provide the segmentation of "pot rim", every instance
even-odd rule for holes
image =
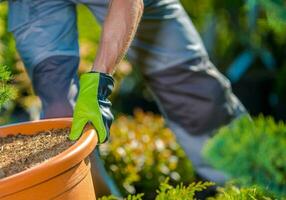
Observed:
[[[10,194],[15,193],[43,182],[52,178],[60,174],[73,167],[79,163],[87,157],[93,150],[96,147],[98,140],[96,132],[92,126],[87,126],[79,139],[76,143],[66,150],[55,156],[37,165],[26,170],[2,179],[0,179],[0,198]],[[0,136],[6,136],[9,134],[16,134],[20,133],[22,134],[29,135],[34,134],[38,132],[50,129],[71,127],[72,122],[72,118],[56,118],[54,119],[48,119],[14,124],[0,127]],[[17,132],[15,130],[21,130]]]

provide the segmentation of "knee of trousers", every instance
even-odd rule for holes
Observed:
[[[226,182],[228,178],[226,174],[221,171],[217,170],[209,164],[208,163],[205,159],[203,155],[203,149],[206,143],[211,137],[209,133],[193,136],[195,135],[189,135],[188,131],[183,128],[178,124],[172,121],[168,120],[167,121],[168,125],[175,134],[178,141],[185,152],[187,157],[192,161],[192,164],[197,174],[201,176],[203,178],[209,181],[212,181],[222,185]]]
[[[79,58],[74,56],[53,56],[46,59],[41,62],[36,66],[33,71],[33,79],[32,81],[35,92],[40,98],[42,103],[42,118],[63,117],[68,117],[72,116],[73,109],[75,102],[76,96],[78,92],[79,85],[78,83],[77,70],[79,62]]]
[[[235,108],[240,107],[234,104],[240,103],[237,99],[234,103],[233,96],[229,82],[207,59],[205,60],[200,58],[185,63],[162,71],[151,74],[146,77],[151,90],[165,115],[169,119],[179,124],[191,134],[197,135],[212,131],[229,122],[236,117],[236,113]]]

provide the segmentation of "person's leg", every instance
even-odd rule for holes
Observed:
[[[40,62],[34,69],[33,74],[33,85],[35,92],[40,98],[42,102],[42,114],[41,118],[49,118],[68,117],[72,117],[73,113],[73,108],[75,104],[75,100],[78,90],[78,84],[77,69],[79,62],[79,58],[75,56],[52,56]]]
[[[144,14],[140,23],[135,37],[127,56],[132,65],[140,67],[144,74],[148,74],[165,69],[198,57],[207,56],[207,53],[202,42],[200,37],[186,13],[184,9],[178,0],[145,0]]]
[[[199,36],[192,23],[179,2],[176,0],[160,0],[156,1],[150,0],[148,5],[145,5],[145,12],[135,39],[128,54],[130,62],[134,65],[140,67],[153,94],[160,108],[164,115],[168,125],[175,134],[179,142],[192,162],[197,172],[202,178],[222,184],[228,179],[225,174],[212,168],[202,157],[202,150],[203,146],[217,128],[228,123],[241,114],[246,112],[242,105],[232,92],[229,81],[214,67],[210,61]]]
[[[176,135],[179,142],[192,162],[195,169],[199,176],[206,180],[213,181],[219,184],[224,184],[227,179],[226,175],[210,166],[204,159],[202,153],[202,149],[204,145],[213,135],[215,130],[221,126],[225,125],[246,112],[243,106],[231,91],[229,83],[224,77],[211,63],[207,58],[197,58],[170,68],[150,74],[145,75],[148,85],[161,109],[169,126]]]
[[[42,118],[47,118],[72,116],[73,106],[77,91],[77,69],[79,61],[76,24],[75,5],[67,1],[57,1],[53,0],[49,1],[41,0],[36,1],[26,0],[20,0],[18,1],[9,1],[9,29],[13,32],[18,50],[32,81],[35,92],[40,98],[42,102]]]

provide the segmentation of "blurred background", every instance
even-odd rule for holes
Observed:
[[[234,92],[241,100],[252,115],[257,115],[260,113],[267,115],[271,115],[278,120],[286,120],[286,58],[286,39],[285,35],[286,15],[285,1],[281,0],[236,0],[232,1],[222,0],[218,1],[212,0],[182,0],[182,3],[202,37],[205,45],[212,60],[220,71],[224,73],[232,82]],[[27,117],[37,118],[36,114],[40,105],[32,90],[31,85],[25,72],[22,63],[17,54],[12,36],[7,31],[7,6],[2,3],[0,7],[0,63],[12,68],[15,78],[14,83],[18,90],[18,98],[5,111],[11,118],[11,112],[14,111],[12,119],[1,119],[2,124],[7,120],[17,121]],[[136,69],[137,65],[132,68],[127,62],[123,62],[119,68],[117,75],[118,84],[116,92],[113,97],[114,109],[116,113],[133,113],[134,108],[141,107],[145,110],[158,111],[151,97],[145,89],[144,83]],[[81,49],[81,55],[80,72],[89,70],[92,64],[99,40],[100,32],[100,27],[86,7],[79,6],[78,19],[79,33]],[[134,98],[134,101],[130,102],[126,106],[125,102],[131,94]],[[27,116],[22,116],[24,111]]]
[[[286,5],[285,0],[180,0],[201,35],[211,59],[218,69],[226,75],[231,81],[234,93],[239,97],[252,116],[262,115],[272,117],[268,119],[261,116],[259,120],[266,124],[274,124],[280,120],[286,121]],[[117,182],[121,182],[120,190],[125,194],[149,191],[151,200],[156,188],[164,178],[171,177],[171,182],[191,182],[196,179],[190,162],[184,157],[184,153],[173,139],[173,134],[166,128],[156,105],[147,90],[136,66],[132,66],[125,60],[120,65],[115,76],[117,83],[115,91],[112,97],[114,114],[118,117],[113,129],[118,138],[122,138],[118,142],[112,141],[111,145],[103,147],[102,154],[106,159],[106,166]],[[6,103],[1,111],[0,124],[32,120],[39,118],[40,102],[34,93],[29,79],[15,48],[15,43],[11,34],[7,32],[7,3],[0,3],[0,64],[9,67],[13,75],[11,84],[15,89],[17,94],[14,100]],[[78,5],[78,21],[81,59],[79,72],[88,71],[91,67],[100,37],[100,27],[87,8]],[[278,170],[280,174],[275,186],[277,193],[281,195],[285,189],[286,181],[285,154],[281,153],[283,168]],[[135,150],[134,137],[141,141],[147,141],[150,136],[155,145],[146,152],[146,144]],[[132,157],[140,158],[140,156],[152,158],[151,160],[142,162],[131,160]],[[119,161],[121,156],[129,152],[131,161]],[[284,126],[277,131],[283,132],[279,140],[285,141],[285,130]],[[127,168],[127,172],[117,173],[119,169]],[[126,128],[133,133],[126,135]],[[127,144],[126,149],[121,147],[122,143]],[[185,173],[189,174],[188,178],[181,175]],[[149,181],[156,180],[152,186]],[[152,168],[155,162],[158,168]],[[274,143],[269,148],[276,148]],[[134,101],[128,100],[131,95]],[[284,144],[279,143],[282,149]],[[158,122],[154,126],[154,120]],[[281,148],[276,152],[282,152]],[[161,160],[157,158],[169,158]],[[239,128],[245,126],[240,124]],[[248,182],[247,186],[253,184]],[[278,140],[278,136],[274,141]]]

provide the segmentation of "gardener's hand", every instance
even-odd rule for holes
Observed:
[[[74,112],[71,132],[69,136],[69,140],[76,140],[80,137],[85,126],[90,121],[98,133],[99,143],[103,143],[108,139],[110,127],[113,120],[113,116],[110,109],[111,103],[108,99],[108,97],[111,93],[114,85],[114,81],[112,77],[106,74],[102,73],[94,72],[86,73],[80,76],[80,89]]]

